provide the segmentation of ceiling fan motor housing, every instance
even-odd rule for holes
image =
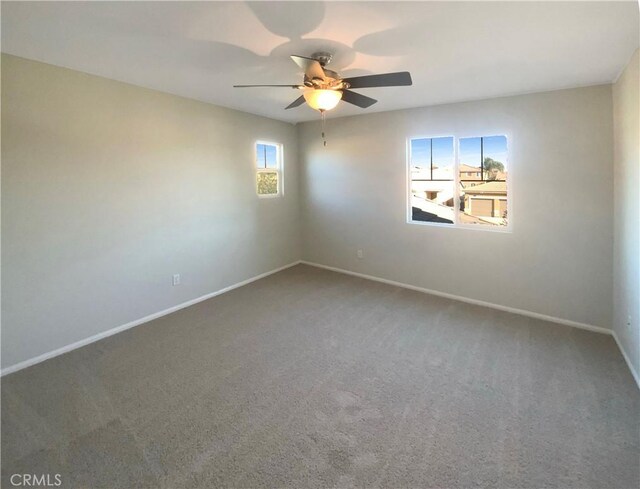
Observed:
[[[326,67],[330,62],[332,58],[332,54],[327,52],[316,52],[311,55],[311,58],[316,60],[320,64],[325,76],[324,79],[317,77],[310,78],[305,74],[304,81],[304,85],[310,88],[321,89],[347,89],[349,85],[342,81],[338,73],[332,70],[327,69]]]
[[[333,88],[340,89],[345,88],[339,75],[334,71],[322,68],[325,75],[324,79],[317,77],[311,78],[305,75],[304,80],[304,85],[311,88],[318,88],[329,89]]]
[[[311,55],[311,59],[312,58],[318,61],[323,68],[331,62],[332,58],[332,54],[328,52],[316,52]]]

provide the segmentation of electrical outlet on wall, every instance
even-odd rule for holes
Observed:
[[[357,258],[362,259],[364,256],[363,250],[362,249],[358,249],[357,252]]]
[[[181,281],[181,277],[180,274],[174,274],[172,280],[172,285],[175,286],[180,285]]]

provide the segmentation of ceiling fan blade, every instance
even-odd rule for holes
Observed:
[[[369,107],[377,102],[377,100],[349,90],[343,90],[342,94],[342,101],[355,105],[362,108],[366,108]]]
[[[285,108],[285,110],[297,107],[305,103],[305,100],[303,96],[301,96],[295,100]]]
[[[237,88],[244,88],[263,87],[285,87],[298,89],[302,88],[304,88],[299,85],[235,85],[232,87]]]
[[[410,73],[405,71],[406,72],[400,72],[372,75],[368,75],[344,79],[343,81],[348,82],[351,89],[358,88],[384,87],[399,86],[408,86],[412,85],[412,81]]]
[[[304,70],[306,76],[310,79],[317,79],[324,80],[326,77],[323,69],[319,62],[315,59],[296,55],[290,55],[291,58],[298,66]]]

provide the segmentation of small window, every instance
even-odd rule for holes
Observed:
[[[282,148],[281,144],[262,142],[256,142],[256,190],[259,197],[273,197],[282,194]]]
[[[454,200],[455,186],[453,137],[442,137],[440,138],[431,138],[411,139],[410,144],[410,197],[411,221],[432,222],[450,224],[454,224]]]

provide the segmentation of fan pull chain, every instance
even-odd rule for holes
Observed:
[[[320,110],[321,114],[322,128],[322,132],[323,146],[326,147],[327,145],[327,143],[325,133],[325,120],[326,122],[325,114],[325,110]]]

